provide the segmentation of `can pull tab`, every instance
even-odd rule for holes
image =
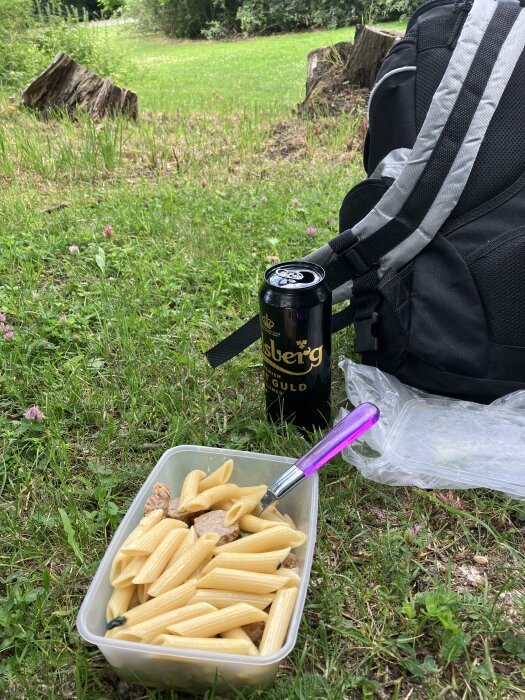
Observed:
[[[282,269],[277,269],[277,275],[287,280],[298,281],[302,281],[304,277],[303,273],[298,271]]]

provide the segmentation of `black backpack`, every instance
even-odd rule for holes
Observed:
[[[369,126],[363,158],[368,178],[348,192],[340,211],[340,235],[306,259],[324,266],[335,304],[349,298],[352,305],[333,317],[333,330],[355,323],[355,348],[365,362],[393,374],[405,383],[438,394],[486,402],[525,387],[525,9],[516,0],[429,1],[410,20],[405,37],[393,46],[379,73],[369,101]],[[260,337],[257,317],[206,354],[214,367],[232,357]]]

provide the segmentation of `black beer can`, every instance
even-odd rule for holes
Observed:
[[[309,430],[326,427],[330,418],[331,362],[331,322],[332,294],[325,281],[325,273],[322,267],[309,262],[289,262],[276,265],[267,270],[259,295],[264,379],[267,416],[270,421],[289,421],[300,427]]]

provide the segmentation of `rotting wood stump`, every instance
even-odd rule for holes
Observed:
[[[345,77],[351,84],[364,88],[371,89],[381,66],[389,50],[397,41],[403,37],[403,33],[396,30],[389,30],[377,27],[357,25],[355,35],[354,46],[346,64]]]
[[[353,48],[353,42],[340,42],[332,46],[322,47],[310,52],[307,57],[307,70],[306,93],[307,95],[320,79],[331,69],[337,65],[341,66],[345,65]]]
[[[54,109],[64,109],[71,113],[80,110],[87,112],[95,120],[108,116],[122,114],[136,120],[138,114],[138,97],[134,92],[116,86],[108,79],[103,79],[75,61],[65,53],[59,52],[50,64],[22,93],[22,104],[47,116]]]
[[[365,99],[365,94],[373,85],[380,67],[390,48],[404,35],[400,31],[383,29],[378,27],[357,25],[354,43],[342,42],[332,47],[324,47],[308,53],[308,62],[306,92],[306,98],[298,107],[298,112],[307,115],[314,115],[320,113],[336,113],[348,108]]]

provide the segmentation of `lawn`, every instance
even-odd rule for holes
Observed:
[[[122,45],[129,62],[125,77],[130,88],[137,91],[145,109],[165,112],[179,109],[184,112],[221,111],[257,110],[265,114],[289,115],[290,109],[304,98],[306,55],[318,47],[353,40],[354,28],[344,28],[339,30],[261,37],[247,41],[208,42],[204,41],[179,41],[175,51],[173,40],[157,36],[134,37],[125,31]],[[113,36],[124,33],[118,27],[107,28],[109,44]],[[388,23],[390,28],[405,29],[401,23]]]
[[[105,700],[174,699],[183,697],[120,683],[97,650],[81,642],[74,625],[77,610],[107,545],[142,482],[168,446],[189,443],[299,456],[310,444],[295,428],[268,425],[264,419],[260,356],[256,346],[225,367],[212,371],[201,353],[256,311],[257,289],[270,256],[288,259],[301,256],[336,235],[338,209],[346,191],[363,176],[360,164],[363,116],[358,112],[305,124],[289,111],[303,95],[306,51],[351,35],[345,30],[217,43],[172,42],[158,37],[138,38],[114,29],[107,36],[122,47],[123,75],[140,96],[142,116],[137,125],[119,121],[94,126],[86,119],[42,122],[5,103],[0,113],[0,308],[15,336],[0,343],[0,698]],[[275,686],[265,693],[243,692],[238,698],[280,700],[519,698],[525,693],[524,562],[525,504],[482,490],[445,495],[413,488],[390,488],[370,483],[339,457],[321,476],[318,542],[309,593],[296,649],[280,669]],[[351,334],[339,333],[334,342],[334,408],[347,404],[336,359],[351,352]],[[22,413],[37,403],[46,417],[40,422],[25,421]]]

